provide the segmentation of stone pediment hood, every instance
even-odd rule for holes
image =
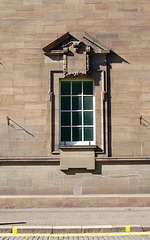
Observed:
[[[88,33],[86,32],[84,32],[83,37],[82,35],[81,39],[78,39],[73,36],[68,32],[66,33],[55,40],[49,44],[44,47],[43,50],[47,56],[67,53],[68,49],[71,44],[73,44],[76,49],[77,52],[81,45],[85,45],[86,49],[86,52],[89,54],[106,54],[110,52],[110,50],[108,46],[104,43],[101,41],[97,39]]]

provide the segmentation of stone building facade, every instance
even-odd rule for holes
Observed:
[[[150,86],[149,82],[150,72],[150,4],[148,0],[14,0],[0,0],[0,7],[0,154],[0,207],[81,206],[150,206],[150,133]]]

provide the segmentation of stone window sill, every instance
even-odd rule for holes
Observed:
[[[65,149],[63,150],[68,149],[96,149],[97,146],[95,145],[59,145],[59,149],[63,149],[61,150]]]

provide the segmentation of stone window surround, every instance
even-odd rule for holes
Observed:
[[[106,102],[107,82],[107,69],[106,56],[109,50],[105,48],[102,44],[93,38],[89,39],[88,33],[82,40],[78,40],[68,33],[67,33],[62,36],[42,49],[45,51],[46,58],[50,58],[49,64],[50,74],[50,107],[51,111],[50,122],[51,135],[50,139],[51,147],[51,151],[52,155],[60,155],[60,170],[67,170],[71,168],[83,168],[89,170],[95,170],[95,158],[98,154],[106,154],[107,148],[107,136],[106,132],[107,120],[107,106]],[[79,80],[86,79],[94,81],[95,95],[94,93],[95,103],[95,118],[94,125],[96,129],[94,139],[95,141],[90,144],[90,141],[84,145],[71,146],[71,144],[65,143],[63,147],[60,141],[60,81],[69,79],[73,78],[75,80]],[[58,70],[51,70],[51,65],[53,68],[55,61],[55,55],[58,63],[59,60]]]

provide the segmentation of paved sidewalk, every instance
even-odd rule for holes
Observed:
[[[12,209],[0,209],[0,223],[1,227],[4,226],[11,226],[9,227],[18,226],[76,226],[98,226],[102,225],[121,226],[136,226],[134,225],[143,226],[150,226],[150,207],[138,208],[115,208],[110,207],[110,208],[44,208]]]
[[[0,236],[0,240],[150,240],[150,235],[148,234],[135,234],[136,233],[132,234],[113,234],[104,234],[97,236],[89,236],[91,235],[83,236],[79,236],[81,235],[75,236],[77,235],[71,236],[52,236],[32,235],[16,235],[14,236],[10,235],[6,235]]]

